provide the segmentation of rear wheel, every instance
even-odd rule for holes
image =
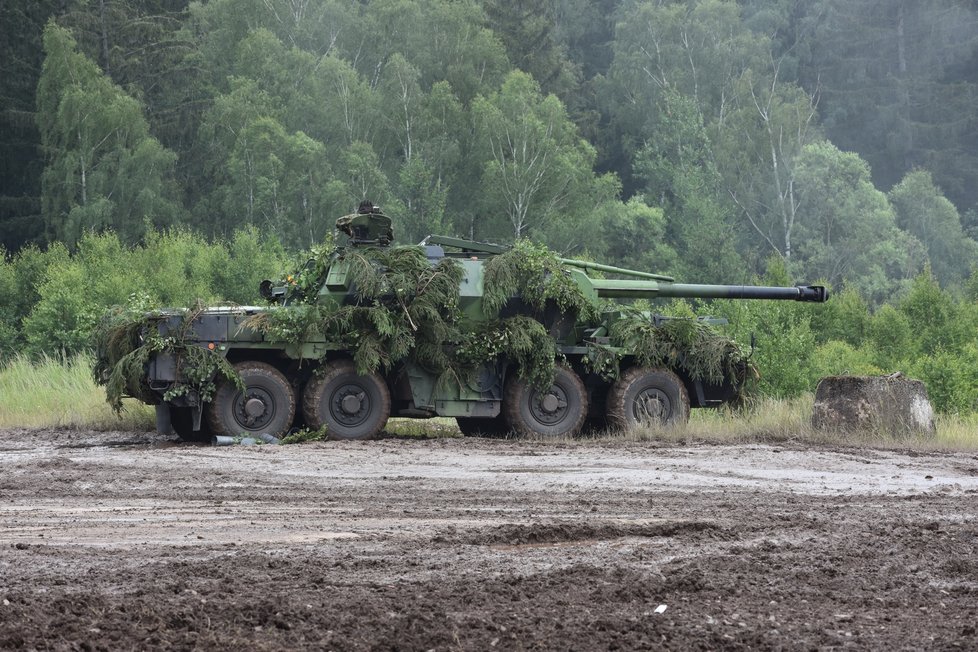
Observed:
[[[566,367],[557,367],[553,384],[547,389],[543,391],[533,388],[526,379],[516,378],[507,383],[504,394],[504,411],[506,422],[510,429],[521,435],[536,435],[550,437],[574,436],[580,432],[587,415],[587,397],[584,385],[576,373]]]
[[[653,425],[674,425],[686,423],[689,419],[690,403],[685,386],[675,373],[667,369],[657,368],[633,367],[625,372],[611,388],[608,398],[608,423],[615,428],[624,429]]]
[[[340,361],[329,365],[324,375],[312,379],[307,385],[303,395],[303,412],[307,426],[313,429],[319,429],[325,426],[329,437],[348,440],[368,439],[377,435],[383,430],[390,415],[390,395],[387,385],[377,373],[359,375],[351,361]]]
[[[258,362],[242,362],[234,365],[244,386],[243,390],[227,379],[222,380],[206,411],[208,425],[215,435],[230,436],[248,435],[265,433],[280,438],[288,432],[293,421],[296,405],[293,389],[282,373],[269,364]]]

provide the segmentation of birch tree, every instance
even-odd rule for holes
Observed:
[[[79,52],[75,41],[67,30],[50,22],[44,32],[45,59],[37,92],[38,122],[46,165],[42,177],[42,208],[48,237],[74,244],[85,230],[115,229],[124,242],[135,242],[144,231],[146,223],[163,226],[175,223],[182,213],[172,183],[172,170],[177,156],[163,147],[150,133],[139,103],[111,82],[95,63]]]
[[[490,216],[497,211],[505,215],[513,238],[526,237],[531,230],[546,228],[561,215],[569,216],[582,207],[574,201],[588,192],[595,182],[592,167],[595,155],[594,149],[579,137],[562,104],[554,95],[542,96],[538,85],[528,74],[517,71],[509,75],[498,92],[486,97],[477,97],[473,104],[472,113],[478,136],[477,154],[483,163],[481,191],[487,199],[486,214]]]

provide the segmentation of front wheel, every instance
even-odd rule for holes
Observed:
[[[330,364],[323,375],[312,379],[307,385],[303,395],[303,412],[307,426],[313,429],[325,428],[329,437],[338,439],[351,440],[372,438],[383,430],[390,415],[390,396],[388,388],[383,379],[376,373],[361,375],[357,373],[353,362],[345,360]]]
[[[535,435],[549,437],[569,437],[579,433],[587,415],[587,397],[584,385],[576,373],[566,367],[557,367],[553,383],[549,388],[543,391],[533,388],[526,379],[516,378],[507,383],[504,394],[504,411],[506,422],[510,429],[521,435]]]
[[[281,439],[290,429],[294,417],[296,404],[293,388],[281,372],[269,364],[251,361],[238,363],[234,365],[244,387],[240,389],[236,384],[227,379],[222,380],[206,412],[208,424],[215,435],[226,436],[252,435],[265,433]]]
[[[633,367],[625,372],[613,385],[608,396],[608,421],[613,427],[625,430],[637,427],[655,425],[676,425],[685,423],[689,420],[690,403],[685,386],[675,373],[667,369],[655,368]]]

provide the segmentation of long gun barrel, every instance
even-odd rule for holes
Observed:
[[[591,283],[598,296],[604,298],[669,298],[678,297],[712,299],[751,299],[792,300],[808,302],[825,302],[829,296],[824,286],[805,286],[783,287],[737,285],[709,285],[662,282],[650,280],[617,280],[591,279]]]

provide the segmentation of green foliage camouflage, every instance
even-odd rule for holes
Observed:
[[[340,348],[351,350],[359,373],[370,373],[407,360],[435,372],[458,375],[469,369],[502,356],[514,362],[522,376],[529,378],[534,385],[549,386],[555,369],[556,342],[539,322],[524,316],[486,322],[472,332],[461,328],[459,307],[459,288],[464,270],[454,259],[444,258],[433,267],[418,247],[399,247],[388,249],[361,249],[339,252],[328,246],[319,250],[296,272],[286,276],[288,305],[253,316],[247,323],[271,339],[297,344],[323,336]],[[581,292],[560,273],[556,256],[542,248],[528,243],[489,262],[503,259],[495,268],[506,275],[507,298],[518,294],[534,296],[534,306],[542,309],[546,299],[537,301],[540,292],[572,310],[583,309],[586,303]],[[325,280],[329,265],[345,261],[351,264],[356,304],[344,306],[315,303],[316,292]],[[515,264],[528,250],[533,252],[532,265]],[[496,315],[504,301],[497,298]]]
[[[554,302],[562,312],[584,319],[593,319],[596,315],[596,308],[584,295],[578,286],[564,272],[564,266],[556,255],[544,246],[535,244],[527,240],[519,240],[510,250],[487,261],[484,268],[484,293],[483,304],[485,314],[490,317],[496,316],[511,297],[518,296],[526,303],[535,309],[542,312],[550,301]]]
[[[116,412],[121,411],[123,397],[130,396],[147,403],[156,403],[157,399],[146,385],[146,366],[154,355],[165,354],[172,356],[175,362],[178,382],[165,393],[164,399],[168,401],[194,391],[204,402],[212,398],[219,380],[224,377],[243,388],[239,376],[231,364],[218,353],[188,342],[188,330],[204,308],[200,303],[186,311],[180,331],[161,337],[158,326],[165,317],[160,312],[138,313],[118,307],[109,310],[93,332],[95,359],[93,366],[93,379],[106,388],[106,400]]]
[[[296,344],[321,336],[353,352],[359,373],[369,373],[408,360],[433,371],[457,373],[500,358],[509,359],[532,385],[545,388],[552,382],[558,349],[556,340],[538,320],[522,315],[498,320],[501,309],[514,295],[541,314],[550,302],[576,318],[595,319],[597,310],[564,270],[559,258],[547,248],[522,239],[511,249],[485,262],[483,308],[490,320],[471,330],[462,329],[458,307],[462,266],[447,257],[433,267],[419,248],[363,249],[337,253],[331,246],[320,249],[296,272],[287,276],[289,307],[271,309],[250,319],[248,324],[270,338]],[[681,368],[692,377],[720,383],[724,378],[743,382],[747,362],[736,343],[717,334],[708,324],[682,319],[666,321],[661,327],[652,324],[646,312],[633,311],[618,323],[611,347],[594,346],[592,369],[609,379],[618,376],[619,348],[637,351],[640,364]],[[345,261],[352,264],[356,304],[347,306],[320,305],[313,302],[331,264]]]
[[[567,274],[556,255],[544,247],[522,240],[512,249],[487,261],[485,268],[485,313],[492,319],[474,327],[460,323],[459,290],[464,271],[457,261],[445,257],[433,266],[419,247],[336,249],[330,240],[286,279],[286,306],[273,306],[249,318],[244,325],[259,331],[269,340],[298,345],[313,340],[328,340],[334,349],[350,350],[359,373],[371,373],[407,361],[450,378],[497,359],[508,359],[531,384],[545,389],[552,382],[558,353],[557,341],[540,321],[524,314],[499,320],[499,312],[510,298],[518,295],[531,309],[542,313],[552,302],[565,314],[596,318],[596,309]],[[161,312],[138,313],[118,307],[110,311],[95,330],[96,361],[93,373],[97,381],[105,386],[109,403],[118,410],[125,395],[155,402],[144,383],[146,364],[155,353],[173,355],[181,381],[166,393],[166,401],[192,391],[205,401],[212,397],[219,377],[239,381],[232,366],[220,355],[188,341],[189,329],[203,308],[199,303],[184,314],[182,330],[161,336],[158,328]],[[703,323],[688,319],[674,319],[655,326],[646,313],[635,310],[627,312],[612,330],[612,347],[594,346],[592,369],[609,379],[617,376],[621,350],[634,351],[641,365],[673,367],[710,382],[743,381],[746,364],[738,346]],[[349,263],[355,292],[351,306],[316,301],[331,264]]]
[[[541,323],[527,316],[516,316],[507,319],[486,323],[476,332],[468,335],[456,351],[456,358],[462,366],[473,366],[504,357],[514,362],[521,376],[525,378],[535,387],[546,389],[553,381],[556,366],[555,361],[558,352],[555,340]]]
[[[747,357],[735,341],[721,336],[708,323],[689,318],[666,319],[656,326],[644,313],[633,313],[611,325],[611,339],[613,344],[627,351],[633,351],[640,366],[682,369],[689,377],[717,384],[727,380],[741,387],[748,376],[749,367]]]
[[[463,269],[455,260],[445,258],[432,267],[421,249],[414,247],[398,247],[389,249],[352,250],[334,254],[322,249],[298,273],[287,276],[289,305],[270,309],[251,318],[246,323],[271,339],[297,344],[321,336],[340,347],[354,351],[354,361],[360,373],[369,373],[409,359],[427,368],[441,372],[451,364],[443,344],[460,341],[458,301]],[[351,305],[316,304],[310,277],[321,287],[330,262],[348,262],[352,269],[356,303]]]
[[[335,239],[331,233],[321,245],[312,248],[306,261],[291,274],[287,275],[284,281],[288,288],[286,297],[288,303],[294,303],[301,304],[314,302],[317,294],[325,281],[330,265],[336,252]]]

